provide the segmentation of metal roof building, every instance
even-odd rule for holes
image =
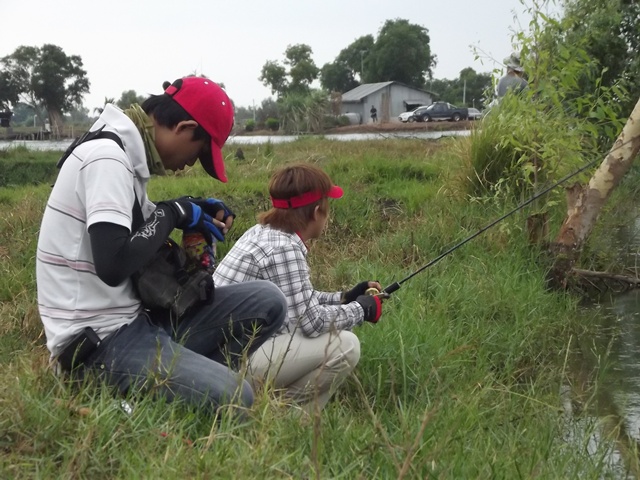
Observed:
[[[370,113],[371,106],[376,106],[378,121],[383,122],[398,121],[398,115],[422,105],[430,105],[433,101],[435,94],[394,81],[364,84],[343,94],[341,98],[341,114],[354,113],[360,115],[363,124],[371,122]]]

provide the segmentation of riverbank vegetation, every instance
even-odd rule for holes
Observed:
[[[12,180],[0,187],[0,442],[0,476],[8,478],[143,478],[147,477],[294,478],[625,478],[626,470],[638,474],[638,447],[629,442],[616,465],[616,429],[601,430],[595,417],[573,417],[589,409],[600,372],[585,372],[586,380],[573,378],[569,366],[576,341],[595,328],[591,317],[578,309],[579,296],[545,288],[547,265],[544,246],[531,246],[525,224],[531,214],[544,214],[548,220],[547,238],[554,239],[567,210],[561,188],[505,219],[406,283],[385,304],[381,322],[356,329],[362,345],[362,358],[353,376],[322,412],[306,415],[268,388],[258,391],[256,403],[241,424],[223,409],[216,418],[175,403],[127,398],[126,404],[101,385],[70,385],[51,374],[37,307],[34,257],[40,220],[53,178],[31,176],[54,165],[60,152],[0,151],[0,162]],[[307,137],[291,143],[242,146],[244,160],[235,160],[232,147],[225,147],[230,183],[215,183],[197,167],[168,178],[154,178],[148,191],[154,200],[190,195],[223,197],[238,215],[235,227],[218,249],[220,257],[255,220],[255,214],[268,208],[267,181],[276,166],[298,161],[317,163],[345,190],[344,198],[332,202],[331,220],[325,235],[313,244],[310,253],[314,285],[323,290],[344,289],[367,277],[388,285],[403,278],[564,175],[606,153],[637,96],[636,77],[627,74],[637,61],[607,66],[612,56],[596,40],[619,35],[597,36],[601,19],[630,33],[620,49],[633,41],[633,5],[616,14],[577,15],[591,8],[589,1],[571,0],[565,23],[534,16],[532,38],[518,37],[530,82],[529,92],[492,110],[470,137],[429,141],[408,138],[350,142]],[[613,254],[608,235],[623,221],[617,214],[639,199],[632,169],[606,205],[580,260],[584,266],[598,268],[620,265],[621,259]],[[26,180],[16,172],[19,165],[34,165]],[[566,396],[579,381],[580,399]]]
[[[0,363],[0,475],[4,477],[137,478],[145,477],[288,478],[593,478],[608,475],[606,456],[612,445],[605,440],[595,452],[587,449],[592,427],[575,429],[571,418],[566,418],[558,393],[569,380],[563,366],[571,339],[590,327],[589,318],[576,318],[576,297],[544,289],[545,268],[536,247],[528,246],[524,226],[526,209],[497,225],[406,283],[385,304],[381,322],[356,329],[364,352],[354,375],[323,411],[307,417],[268,389],[259,392],[245,423],[234,423],[224,410],[216,417],[158,401],[127,399],[134,410],[130,414],[106,388],[92,385],[72,386],[55,377],[47,366],[48,356],[37,311],[34,256],[40,219],[51,186],[44,184],[0,188]],[[332,217],[326,234],[312,245],[310,253],[314,285],[323,290],[343,289],[365,278],[377,278],[385,285],[398,281],[505,212],[514,205],[472,201],[465,190],[470,158],[463,156],[469,137],[426,142],[411,138],[349,143],[310,138],[283,145],[243,146],[245,161],[232,161],[233,151],[226,149],[229,184],[214,183],[198,166],[173,178],[154,178],[149,186],[152,200],[190,194],[223,197],[239,215],[233,230],[218,250],[220,255],[255,221],[255,213],[268,208],[267,180],[275,167],[292,161],[318,163],[345,191],[344,198],[332,202]],[[53,164],[59,153],[32,153]],[[13,160],[25,154],[15,150]]]

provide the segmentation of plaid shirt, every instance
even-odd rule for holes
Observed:
[[[276,284],[283,291],[288,303],[288,314],[282,329],[292,332],[297,326],[307,336],[314,337],[332,330],[345,330],[361,324],[364,319],[364,313],[362,308],[356,301],[345,305],[340,304],[341,292],[328,293],[315,290],[311,284],[309,269],[306,259],[308,249],[297,234],[289,234],[266,225],[256,225],[243,234],[219,264],[214,274],[214,283],[220,286],[255,280],[267,280]]]

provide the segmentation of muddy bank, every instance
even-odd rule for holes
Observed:
[[[465,120],[467,121],[454,122],[446,121],[423,123],[410,123],[392,122],[384,123],[353,125],[332,128],[326,130],[321,134],[332,134],[371,133],[411,132],[447,131],[468,130],[477,122]],[[237,136],[266,136],[287,135],[281,131],[275,132],[268,130],[260,130],[258,131],[248,132],[244,131],[232,132]]]

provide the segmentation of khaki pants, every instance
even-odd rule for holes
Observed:
[[[285,396],[308,408],[313,406],[315,401],[320,408],[324,407],[337,388],[354,369],[360,359],[360,343],[358,337],[351,332],[345,331],[327,333],[317,337],[308,337],[299,332],[280,334],[269,339],[249,357],[249,381],[256,385],[271,381],[274,388],[284,390]]]

